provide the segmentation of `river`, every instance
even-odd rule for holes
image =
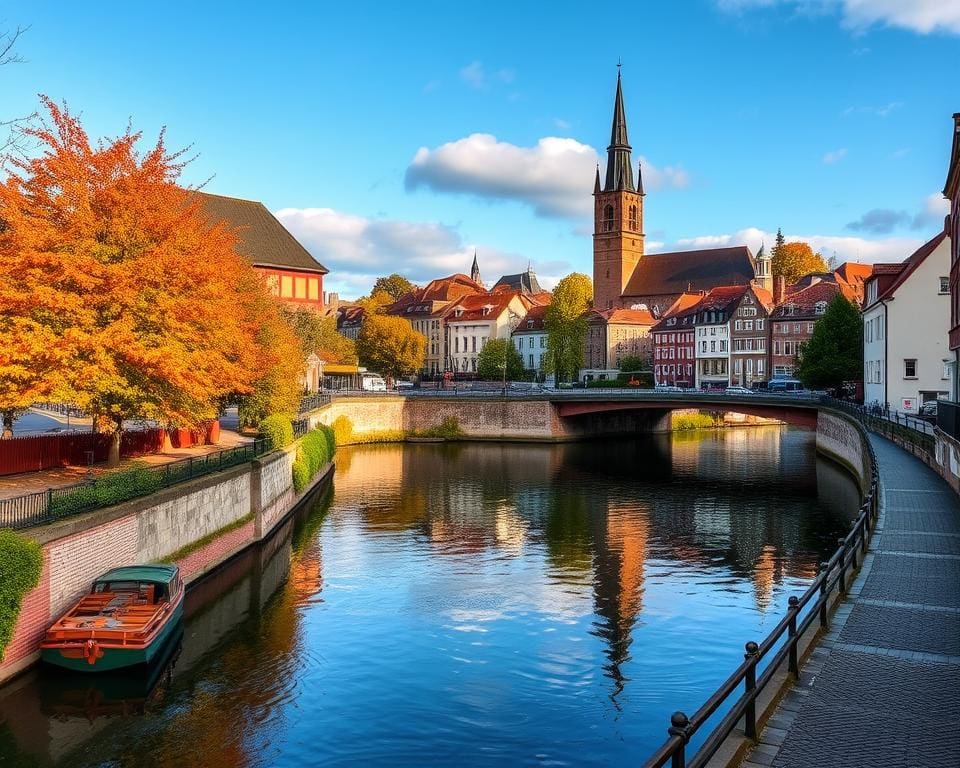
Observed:
[[[148,675],[66,678],[54,669],[38,668],[0,689],[0,766],[163,766],[574,765],[636,764],[664,739],[672,710],[694,711],[742,659],[745,640],[759,640],[776,624],[790,595],[801,593],[856,513],[857,489],[844,471],[815,455],[812,432],[782,427],[750,428],[555,445],[471,443],[358,446],[339,450],[334,485],[286,524],[271,540],[228,564],[188,592],[182,646],[171,646],[168,659]]]

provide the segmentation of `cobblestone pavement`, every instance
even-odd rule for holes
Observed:
[[[851,589],[849,599],[836,612],[832,626],[802,672],[800,679],[783,701],[742,768],[765,766],[780,768],[956,768],[960,765],[960,501],[947,485],[923,463],[882,438],[871,436],[880,468],[883,504],[879,522],[859,577]]]

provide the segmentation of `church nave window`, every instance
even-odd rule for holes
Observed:
[[[614,209],[612,205],[607,205],[604,207],[603,218],[603,231],[609,232],[614,230]]]

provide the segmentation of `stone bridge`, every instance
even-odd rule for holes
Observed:
[[[712,394],[706,392],[672,393],[607,390],[563,390],[555,392],[510,392],[505,396],[499,392],[456,392],[424,390],[406,395],[377,395],[335,396],[331,404],[311,415],[311,422],[331,425],[339,419],[348,421],[353,434],[359,437],[390,433],[413,435],[429,431],[454,418],[465,437],[477,439],[558,441],[601,435],[670,431],[670,413],[676,410],[702,410],[739,413],[778,420],[798,426],[817,428],[818,412],[824,407],[817,397],[748,394],[742,395]]]

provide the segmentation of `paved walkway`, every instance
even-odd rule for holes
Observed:
[[[960,501],[946,483],[923,463],[882,438],[871,436],[880,468],[883,506],[868,556],[846,602],[837,610],[831,629],[811,657],[794,689],[785,697],[743,767],[772,766],[776,768],[928,768],[960,766]]]

